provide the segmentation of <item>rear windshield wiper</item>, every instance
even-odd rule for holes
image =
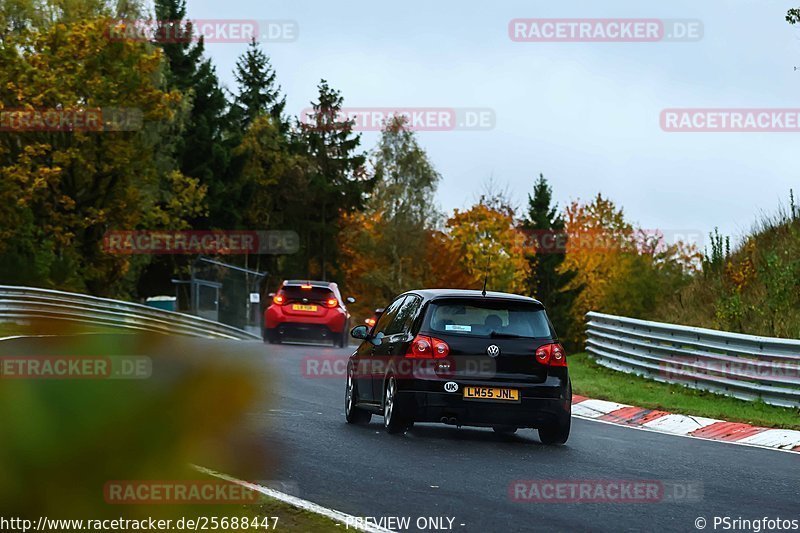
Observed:
[[[513,334],[494,331],[491,331],[489,335],[492,338],[529,338],[522,335]]]

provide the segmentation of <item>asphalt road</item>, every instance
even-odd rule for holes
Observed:
[[[277,376],[279,403],[252,415],[271,424],[263,438],[283,457],[273,478],[296,483],[302,498],[357,516],[412,517],[411,526],[420,517],[451,517],[455,531],[696,531],[695,520],[700,516],[707,520],[706,530],[714,530],[713,517],[800,519],[800,455],[660,434],[573,418],[572,434],[566,447],[541,446],[534,430],[520,430],[515,436],[499,436],[489,429],[456,428],[432,424],[420,424],[402,437],[385,434],[380,416],[364,427],[346,425],[343,414],[344,376],[308,376],[306,357],[345,356],[353,350],[301,345],[264,346],[264,353]],[[690,482],[693,490],[702,489],[700,501],[644,503],[546,503],[514,502],[509,495],[509,484],[521,480],[645,480]]]
[[[569,442],[560,448],[541,445],[534,430],[521,430],[514,436],[499,436],[489,429],[456,428],[422,423],[403,436],[385,434],[380,416],[367,426],[350,426],[343,420],[344,365],[325,365],[345,358],[353,350],[304,345],[270,345],[215,341],[213,356],[223,366],[244,355],[263,357],[264,371],[273,375],[263,382],[274,388],[271,402],[248,413],[265,451],[274,458],[272,470],[253,473],[245,479],[284,481],[297,488],[296,496],[359,517],[410,517],[412,526],[421,517],[445,517],[453,519],[453,531],[694,531],[697,517],[707,519],[705,530],[714,531],[714,516],[758,520],[764,517],[800,520],[800,455],[655,433],[574,418]],[[511,501],[508,487],[516,480],[578,480],[684,482],[701,491],[699,501],[644,503],[539,503]],[[33,339],[17,339],[0,342],[0,355],[19,354]],[[36,354],[64,344],[60,338],[38,339]],[[307,358],[312,358],[325,375],[309,375]],[[195,350],[180,356],[193,361],[203,354]],[[199,340],[201,347],[212,342]]]

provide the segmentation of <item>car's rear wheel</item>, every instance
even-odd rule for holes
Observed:
[[[543,444],[550,445],[558,445],[566,443],[570,434],[571,422],[571,417],[567,414],[554,424],[546,427],[540,428],[538,432],[540,440]]]
[[[413,422],[405,416],[397,402],[397,381],[392,375],[387,382],[384,395],[384,408],[383,413],[385,430],[391,434],[403,433],[413,426]]]
[[[345,400],[345,416],[348,423],[353,424],[366,424],[370,422],[372,416],[370,412],[361,409],[356,406],[357,396],[357,392],[352,365],[348,363]]]
[[[271,344],[280,344],[280,338],[275,328],[263,328],[263,336],[264,342],[267,342]]]
[[[493,426],[493,428],[494,432],[499,434],[510,435],[515,433],[518,429],[517,427],[511,426]]]

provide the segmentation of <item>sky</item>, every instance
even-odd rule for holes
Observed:
[[[705,235],[715,227],[735,239],[747,233],[761,213],[775,213],[780,201],[788,205],[789,188],[800,189],[794,154],[800,132],[665,132],[659,125],[660,112],[667,108],[796,108],[800,73],[800,32],[784,21],[786,10],[800,3],[744,0],[724,2],[673,1],[660,3],[636,1],[534,1],[457,2],[452,0],[407,0],[395,3],[348,1],[187,0],[190,19],[292,20],[297,24],[296,40],[264,43],[287,99],[286,112],[297,116],[316,98],[318,82],[323,78],[343,94],[345,107],[488,108],[495,114],[494,128],[477,131],[421,131],[418,139],[442,177],[436,199],[443,210],[469,208],[490,177],[508,189],[514,202],[522,207],[537,175],[542,172],[553,187],[555,200],[562,206],[574,200],[589,200],[599,192],[624,208],[627,218],[644,228],[668,232],[691,231]],[[702,39],[689,42],[515,42],[508,36],[509,21],[518,18],[557,18],[694,19],[702,22]],[[238,43],[207,43],[206,49],[224,86],[234,89],[233,67],[247,45]],[[379,134],[364,131],[361,146],[371,150]]]

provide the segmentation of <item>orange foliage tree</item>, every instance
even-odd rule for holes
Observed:
[[[460,265],[473,279],[482,281],[488,272],[488,289],[500,291],[520,293],[526,290],[526,281],[530,274],[530,265],[525,256],[525,235],[517,229],[512,211],[507,208],[489,206],[481,201],[466,211],[456,210],[446,223],[450,240],[449,245],[459,260]]]

